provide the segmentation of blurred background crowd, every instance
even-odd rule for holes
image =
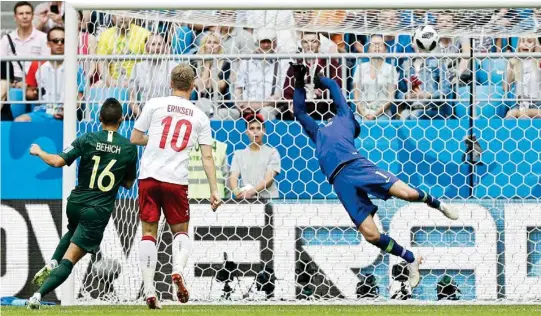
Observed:
[[[266,120],[291,120],[294,80],[289,62],[303,61],[310,67],[307,85],[309,103],[308,108],[315,119],[331,118],[336,109],[327,94],[313,87],[313,77],[316,72],[333,78],[340,84],[358,118],[366,120],[457,119],[467,116],[472,92],[477,98],[475,115],[506,118],[535,118],[541,116],[541,63],[539,58],[516,58],[482,57],[473,59],[446,57],[376,57],[380,53],[415,53],[420,51],[412,40],[412,31],[402,32],[424,24],[431,24],[438,30],[467,29],[469,23],[483,24],[492,29],[529,25],[536,31],[541,19],[541,9],[501,9],[485,11],[485,16],[468,19],[455,11],[399,10],[362,10],[352,17],[343,11],[332,11],[333,17],[366,22],[383,33],[363,34],[245,28],[219,25],[185,24],[165,20],[143,19],[94,11],[79,11],[79,54],[90,56],[80,62],[78,81],[80,103],[78,119],[94,119],[101,100],[112,96],[124,103],[126,119],[135,119],[148,99],[169,94],[169,71],[179,62],[190,62],[198,75],[192,98],[213,120],[235,120],[257,112]],[[30,122],[63,119],[63,62],[59,61],[2,62],[2,119]],[[1,55],[38,56],[63,55],[65,43],[63,1],[38,3],[2,2],[2,24]],[[541,52],[541,37],[442,36],[434,53],[472,55],[482,53],[518,52],[525,53]],[[178,55],[179,58],[112,61],[91,57],[97,55],[120,55]],[[296,24],[309,23],[310,17],[301,11],[295,11]],[[295,53],[317,53],[323,57],[296,59]],[[352,57],[346,53],[371,53],[370,57]],[[198,55],[213,55],[211,59],[189,58]],[[275,54],[288,54],[290,58],[274,58]],[[257,58],[242,58],[251,54],[264,55]]]

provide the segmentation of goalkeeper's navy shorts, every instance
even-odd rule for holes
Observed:
[[[346,164],[338,173],[334,178],[333,183],[334,189],[357,229],[369,214],[374,215],[377,210],[377,206],[372,203],[368,195],[371,195],[381,199],[386,200],[390,197],[389,190],[393,184],[399,180],[396,176],[379,168],[366,159],[363,158],[352,161]]]

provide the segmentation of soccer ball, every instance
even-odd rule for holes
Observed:
[[[416,30],[413,36],[413,40],[415,44],[421,51],[429,52],[435,49],[439,40],[439,36],[435,29],[431,26],[427,25]]]

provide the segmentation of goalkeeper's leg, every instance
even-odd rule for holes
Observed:
[[[368,215],[358,227],[359,231],[367,241],[384,251],[393,255],[400,257],[409,263],[409,278],[410,286],[413,288],[417,286],[420,280],[419,266],[422,262],[422,256],[416,256],[410,251],[398,244],[394,239],[387,235],[380,233],[373,219],[372,215]]]
[[[369,171],[368,178],[362,176],[363,169],[360,162],[358,161],[347,166],[335,177],[333,185],[336,193],[349,215],[355,226],[367,241],[386,252],[402,258],[410,264],[410,286],[415,287],[419,282],[420,277],[419,270],[419,265],[421,261],[421,257],[416,258],[412,252],[404,248],[389,236],[380,233],[373,219],[373,214],[377,213],[377,206],[373,204],[365,191],[361,189],[357,183],[366,183],[372,175]]]
[[[458,219],[458,211],[451,206],[444,203],[433,197],[428,193],[416,188],[412,188],[402,181],[398,180],[391,186],[388,192],[390,195],[407,201],[414,202],[424,202],[429,206],[440,211],[443,214],[450,219],[454,220]]]

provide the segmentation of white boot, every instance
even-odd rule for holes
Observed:
[[[420,263],[421,265],[423,261],[423,257],[419,256],[416,256],[414,262],[409,264],[408,266],[409,274],[409,282],[412,289],[418,286],[418,285],[420,281],[420,273],[419,269]]]
[[[459,216],[458,215],[458,211],[453,207],[442,202],[438,210],[442,212],[446,217],[452,220],[457,220]]]
[[[39,293],[34,293],[34,294],[30,299],[29,297],[27,308],[30,309],[39,309],[41,304],[40,302],[41,300],[41,294]]]

